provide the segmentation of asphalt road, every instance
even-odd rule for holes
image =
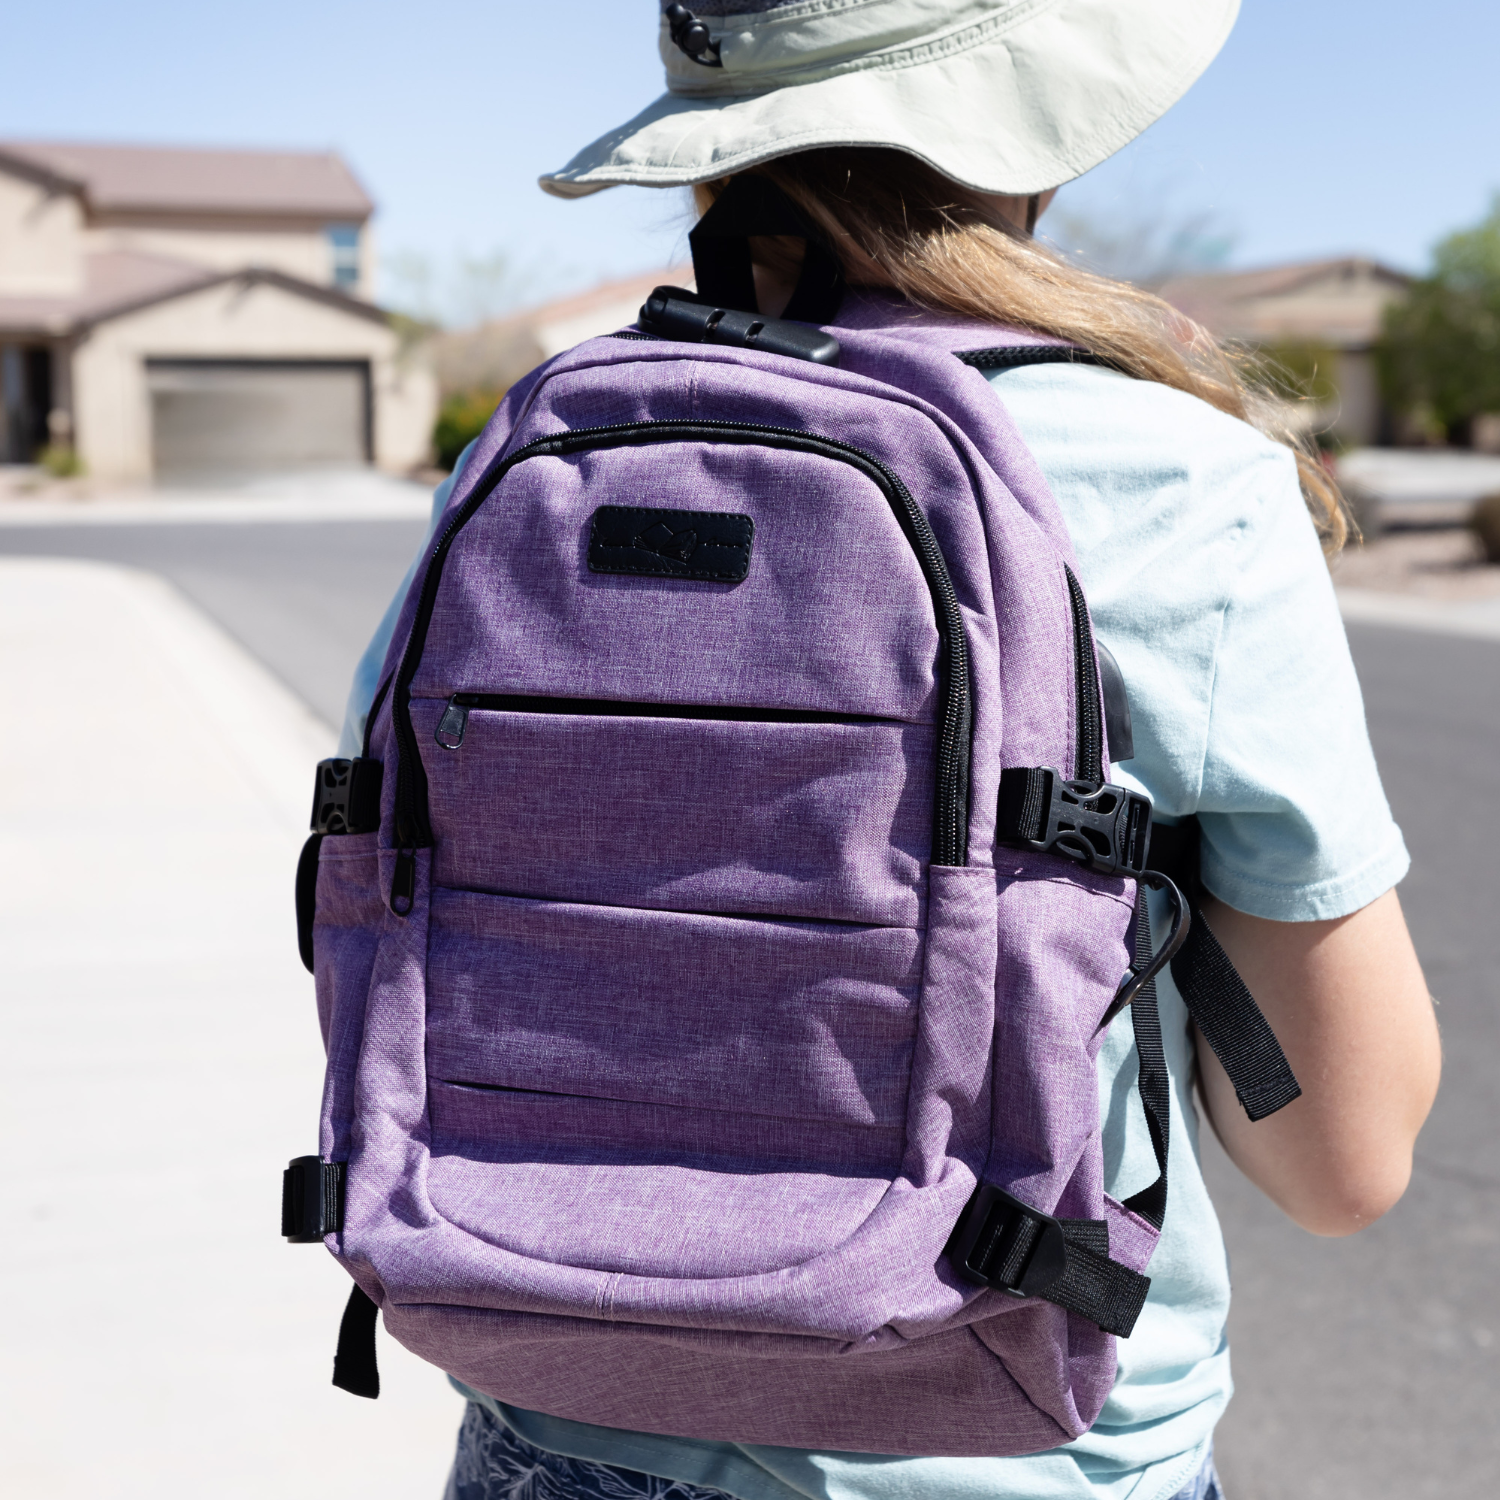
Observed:
[[[1413,1183],[1401,1203],[1381,1221],[1350,1240],[1317,1240],[1292,1227],[1212,1146],[1205,1165],[1230,1248],[1235,1294],[1229,1329],[1238,1393],[1221,1428],[1220,1450],[1229,1500],[1454,1500],[1500,1495],[1500,1021],[1500,804],[1488,789],[1500,731],[1500,645],[1362,625],[1349,631],[1387,792],[1414,859],[1400,894],[1439,1010],[1445,1057],[1443,1088],[1419,1143]]]
[[[1360,625],[1350,633],[1387,790],[1415,860],[1401,894],[1440,1010],[1447,1061],[1442,1094],[1419,1144],[1415,1178],[1403,1202],[1381,1222],[1348,1241],[1319,1241],[1294,1228],[1207,1143],[1205,1164],[1231,1253],[1236,1296],[1230,1328],[1238,1393],[1220,1429],[1218,1451],[1229,1500],[1471,1500],[1500,1493],[1500,1118],[1500,803],[1491,789],[1500,729],[1500,644]],[[422,534],[418,521],[284,524],[86,526],[0,529],[0,552],[97,557],[157,571],[166,576],[288,682],[330,725],[340,722],[350,671]]]

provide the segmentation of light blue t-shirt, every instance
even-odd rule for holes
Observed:
[[[1359,691],[1330,580],[1287,450],[1188,395],[1093,367],[1052,365],[997,372],[991,379],[1051,486],[1070,534],[1098,637],[1117,659],[1129,690],[1136,754],[1113,774],[1149,795],[1163,819],[1199,816],[1204,883],[1220,898],[1251,915],[1289,921],[1337,917],[1364,906],[1401,880],[1409,862],[1376,774]],[[1150,1267],[1151,1292],[1131,1338],[1118,1342],[1118,1380],[1096,1424],[1084,1437],[1045,1453],[1015,1458],[907,1458],[706,1442],[616,1431],[511,1408],[465,1390],[537,1447],[721,1490],[748,1500],[1165,1500],[1200,1468],[1232,1388],[1224,1330],[1230,1287],[1221,1233],[1199,1169],[1188,1014],[1168,974],[1157,988],[1167,1062],[1173,1082],[1168,1215]],[[1131,1027],[1122,1017],[1100,1051],[1099,1074],[1107,1191],[1122,1199],[1153,1181],[1157,1170],[1135,1085],[1137,1065]],[[394,604],[357,675],[343,745],[354,751],[394,620]],[[447,499],[447,485],[435,497],[434,521]]]

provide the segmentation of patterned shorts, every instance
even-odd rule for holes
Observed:
[[[723,1492],[651,1476],[639,1472],[551,1453],[527,1443],[477,1403],[469,1402],[460,1428],[456,1457],[444,1500],[733,1500]]]
[[[553,1454],[527,1443],[477,1403],[470,1402],[460,1429],[456,1459],[443,1500],[733,1500],[724,1492],[655,1477],[632,1470]],[[1172,1500],[1224,1500],[1211,1456],[1202,1469]]]

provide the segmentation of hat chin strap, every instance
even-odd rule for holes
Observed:
[[[795,290],[781,318],[818,324],[831,324],[841,304],[846,286],[841,267],[821,232],[783,192],[766,178],[751,173],[735,176],[689,234],[698,300],[725,308],[754,313],[759,312],[749,244],[751,236],[791,236],[805,240],[803,265]]]

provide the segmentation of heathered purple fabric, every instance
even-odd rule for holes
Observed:
[[[813,918],[916,928],[924,924],[924,869],[930,846],[935,746],[932,725],[754,723],[470,712],[461,754],[439,748],[433,736],[445,703],[421,698],[412,706],[437,834],[437,879],[441,885],[578,902]],[[585,785],[600,764],[609,766],[609,798],[559,800],[556,787]],[[461,837],[475,820],[509,826],[504,844]],[[691,841],[667,834],[680,825],[694,828]]]
[[[739,1113],[899,1128],[905,1114],[908,1061],[917,1024],[922,936],[916,930],[826,922],[800,923],[510,898],[441,889],[434,894],[428,973],[428,1065],[431,1076],[449,1081],[689,1107],[705,1104]]]
[[[843,363],[833,370],[735,350],[599,338],[557,359],[514,390],[483,436],[450,504],[459,508],[496,456],[543,434],[625,421],[724,418],[812,432],[857,445],[901,475],[939,540],[962,608],[975,702],[968,866],[930,867],[940,644],[926,583],[883,494],[855,469],[809,454],[690,441],[531,460],[515,468],[454,538],[413,689],[411,719],[428,781],[435,848],[419,851],[415,904],[405,919],[387,911],[398,747],[388,704],[374,722],[371,752],[386,764],[383,832],[323,846],[316,941],[320,1013],[330,1045],[322,1150],[350,1163],[345,1229],[328,1244],[383,1308],[390,1333],[477,1388],[516,1404],[594,1423],[706,1438],[897,1453],[1004,1454],[1046,1449],[1088,1428],[1114,1380],[1113,1341],[1076,1315],[962,1284],[942,1249],[979,1176],[1046,1210],[1108,1221],[1115,1258],[1144,1268],[1156,1231],[1103,1194],[1093,1030],[1124,968],[1134,886],[993,846],[1001,766],[1049,764],[1071,774],[1075,714],[1066,535],[1040,475],[983,378],[952,351],[1030,340],[866,296],[840,317]],[[746,512],[757,525],[750,572],[740,585],[590,573],[588,518],[603,503]],[[459,691],[818,711],[886,720],[829,724],[473,711],[459,750],[433,741],[445,699]],[[389,671],[410,633],[418,581],[398,624]]]

